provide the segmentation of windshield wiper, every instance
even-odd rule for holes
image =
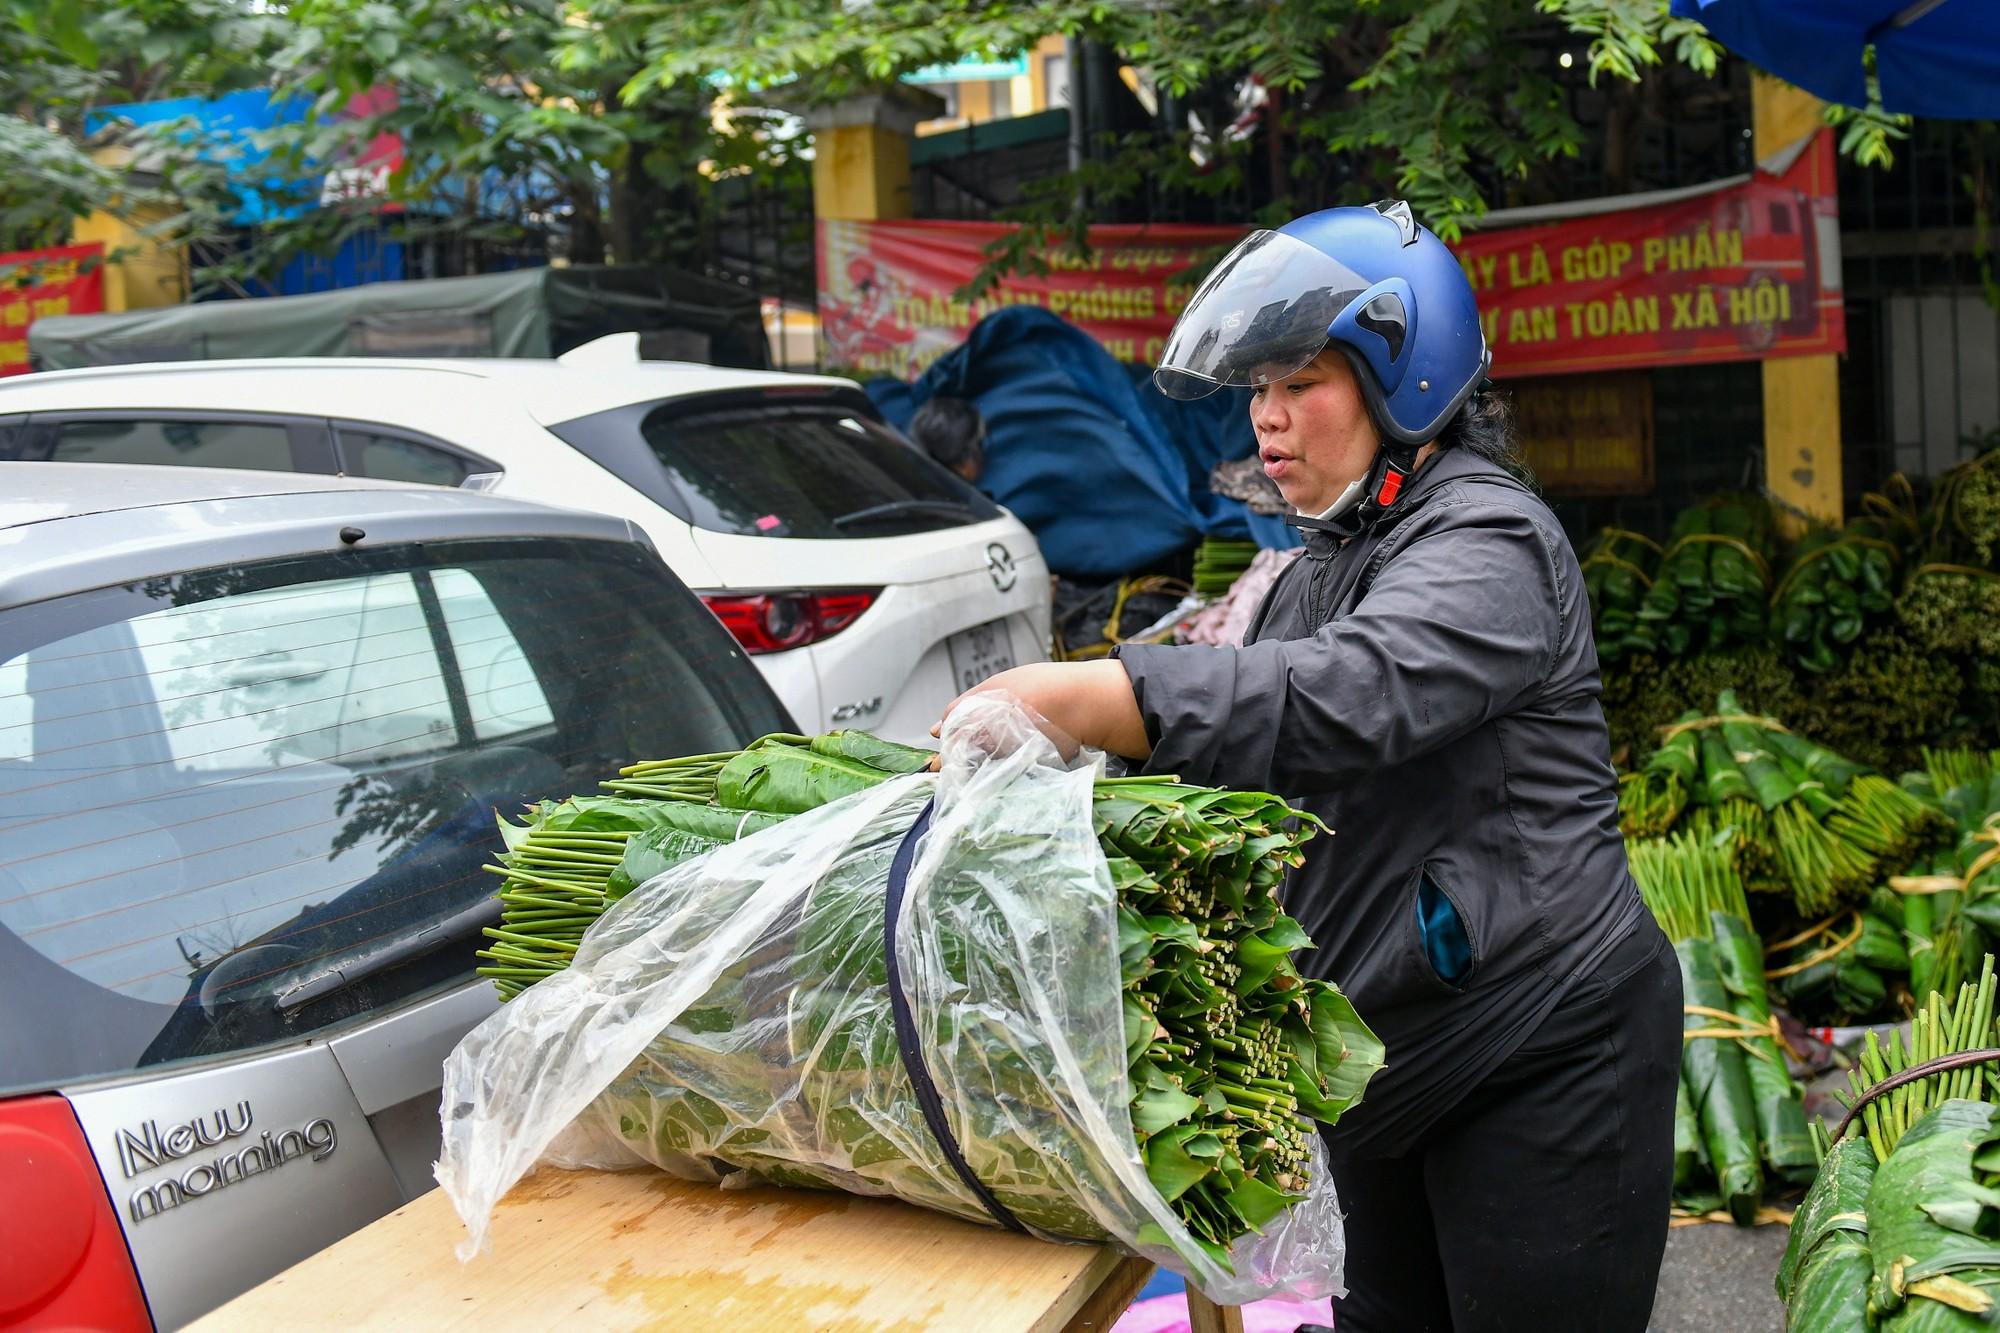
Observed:
[[[477,936],[484,926],[500,924],[503,906],[497,897],[488,897],[414,933],[380,944],[335,967],[302,980],[277,995],[274,1007],[282,1013],[356,984],[373,975],[428,954],[468,936]]]
[[[838,528],[877,520],[916,516],[957,517],[971,518],[974,510],[967,504],[959,501],[929,499],[904,499],[875,505],[833,518],[831,522]]]

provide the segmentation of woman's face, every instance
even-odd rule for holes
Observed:
[[[1379,440],[1346,356],[1329,346],[1310,365],[1287,377],[1253,389],[1249,410],[1265,474],[1275,482],[1286,501],[1299,513],[1316,516],[1337,501],[1349,485],[1364,476],[1376,456]]]

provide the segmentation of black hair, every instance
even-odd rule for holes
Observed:
[[[1533,476],[1520,450],[1511,401],[1489,385],[1475,391],[1440,432],[1436,442],[1441,450],[1462,449],[1504,468],[1533,485]]]
[[[935,461],[956,471],[971,462],[976,468],[983,460],[984,422],[976,407],[966,399],[938,394],[927,400],[914,414],[907,432],[911,439]]]

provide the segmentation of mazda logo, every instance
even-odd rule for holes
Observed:
[[[986,547],[987,569],[997,591],[1005,594],[1014,587],[1018,578],[1018,572],[1012,555],[1004,545],[994,541]]]

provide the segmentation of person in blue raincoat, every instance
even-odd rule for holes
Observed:
[[[978,687],[1013,692],[1059,734],[1190,782],[1281,792],[1330,825],[1286,887],[1286,903],[1319,945],[1300,965],[1341,985],[1386,1044],[1386,1066],[1328,1139],[1332,1173],[1347,1220],[1347,1295],[1335,1302],[1340,1333],[1503,1330],[1644,1330],[1667,1234],[1682,998],[1675,956],[1640,900],[1624,859],[1588,604],[1576,558],[1554,515],[1508,467],[1513,444],[1506,407],[1484,380],[1489,360],[1471,288],[1450,251],[1399,203],[1321,211],[1247,238],[1211,273],[1177,323],[1155,375],[1161,389],[1182,398],[1246,384],[1262,465],[1290,503],[1307,548],[1273,586],[1240,647],[1123,645],[1112,660],[1017,667]]]

